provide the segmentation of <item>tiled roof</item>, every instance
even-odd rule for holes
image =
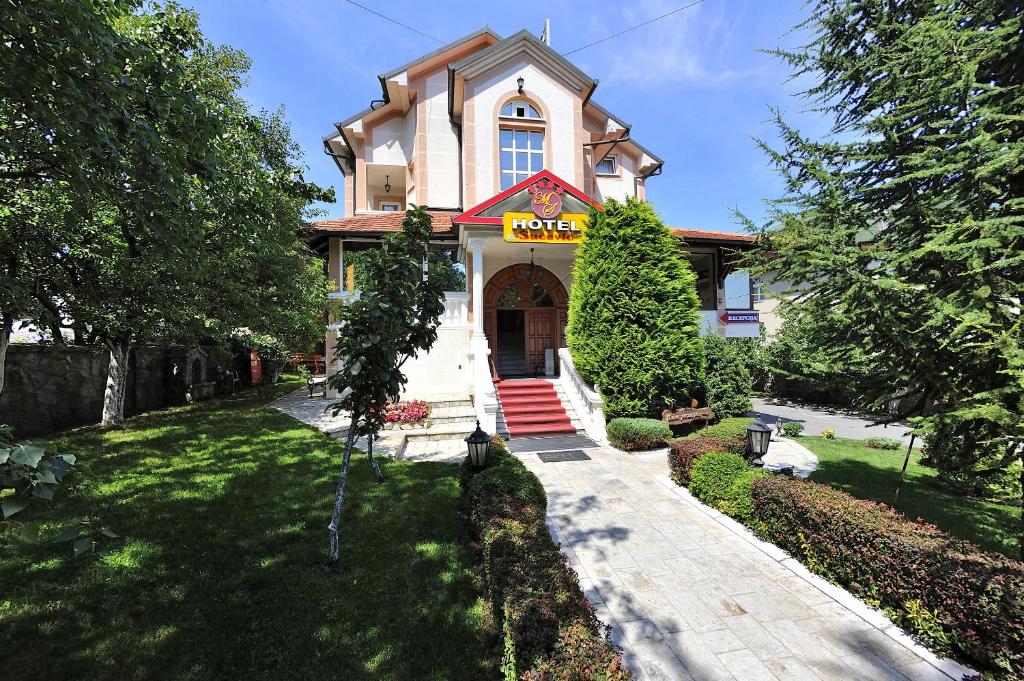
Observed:
[[[397,232],[401,231],[405,213],[397,211],[393,212],[379,212],[353,215],[348,217],[313,221],[311,225],[313,232],[319,234],[367,234]],[[426,211],[432,219],[432,226],[435,234],[454,234],[452,219],[458,213],[454,211]]]
[[[672,234],[685,240],[720,241],[739,242],[752,244],[756,240],[754,236],[740,233],[715,231],[683,228],[671,228]]]

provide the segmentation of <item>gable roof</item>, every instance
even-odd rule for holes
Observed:
[[[501,203],[508,201],[540,181],[552,182],[570,195],[574,197],[584,204],[603,210],[601,204],[577,188],[564,181],[549,170],[543,170],[520,182],[453,218],[453,222],[457,224],[486,225],[502,225],[503,217],[483,214],[486,212],[496,212]]]

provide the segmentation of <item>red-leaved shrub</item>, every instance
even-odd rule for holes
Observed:
[[[691,479],[691,470],[694,462],[701,456],[710,452],[734,453],[742,456],[747,448],[745,440],[738,438],[725,438],[713,436],[698,436],[687,439],[679,439],[671,441],[668,456],[668,461],[672,479],[681,486],[689,486]]]
[[[926,628],[939,625],[949,645],[980,670],[1008,678],[1024,678],[1024,563],[984,550],[962,539],[946,534],[933,525],[912,521],[887,506],[859,499],[826,485],[778,475],[754,481],[751,525],[761,536],[800,558],[812,570],[868,599],[876,600],[906,626],[927,637]]]

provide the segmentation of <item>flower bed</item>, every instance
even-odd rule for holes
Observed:
[[[870,604],[881,607],[896,622],[913,633],[923,643],[943,654],[953,653],[993,678],[1024,678],[1024,563],[987,551],[920,521],[913,521],[880,503],[862,500],[827,485],[752,470],[738,455],[713,451],[720,441],[699,442],[694,439],[674,442],[669,457],[675,482],[688,485],[695,497],[747,524],[759,535],[802,561],[810,570],[850,590]]]
[[[386,406],[384,412],[384,420],[387,427],[392,428],[422,423],[430,416],[430,406],[427,402],[420,400],[411,400],[392,403]]]
[[[546,496],[539,480],[498,442],[492,442],[488,450],[486,467],[479,471],[472,468],[468,460],[463,464],[463,487],[471,508],[471,521],[483,544],[485,586],[488,602],[501,632],[501,670],[505,680],[556,681],[574,679],[596,679],[622,681],[632,678],[579,587],[576,575],[552,539],[545,524]]]
[[[965,540],[948,535],[932,525],[911,520],[884,505],[859,499],[823,484],[775,476],[754,482],[751,525],[760,535],[801,559],[809,568],[867,600],[883,607],[889,615],[934,648],[952,650],[981,670],[1006,678],[1024,678],[1024,564],[999,554],[987,552]]]
[[[672,479],[681,486],[689,486],[691,478],[691,470],[695,461],[704,455],[711,452],[725,452],[741,455],[745,453],[746,443],[745,439],[697,435],[699,436],[671,441],[668,456],[668,461]]]

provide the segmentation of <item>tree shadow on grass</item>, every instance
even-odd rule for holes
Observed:
[[[957,495],[938,489],[928,477],[918,476],[910,477],[904,482],[898,503],[893,504],[893,497],[899,478],[899,470],[876,465],[852,457],[822,459],[812,477],[814,481],[826,483],[843,490],[859,498],[873,500],[892,506],[912,519],[921,518],[952,534],[968,539],[988,549],[1016,557],[1017,549],[1017,530],[1021,509],[1013,506]]]
[[[49,535],[72,520],[98,510],[104,522],[125,536],[109,557],[72,559],[67,545],[15,543],[9,533],[1,535],[0,647],[5,650],[4,678],[175,679],[362,679],[475,679],[483,676],[486,656],[476,557],[459,510],[458,467],[444,464],[385,462],[387,482],[376,485],[364,456],[355,454],[342,528],[342,568],[335,574],[323,568],[332,498],[340,459],[340,444],[270,409],[187,409],[176,418],[155,415],[121,430],[75,432],[63,444],[80,450],[93,472],[41,518]]]

